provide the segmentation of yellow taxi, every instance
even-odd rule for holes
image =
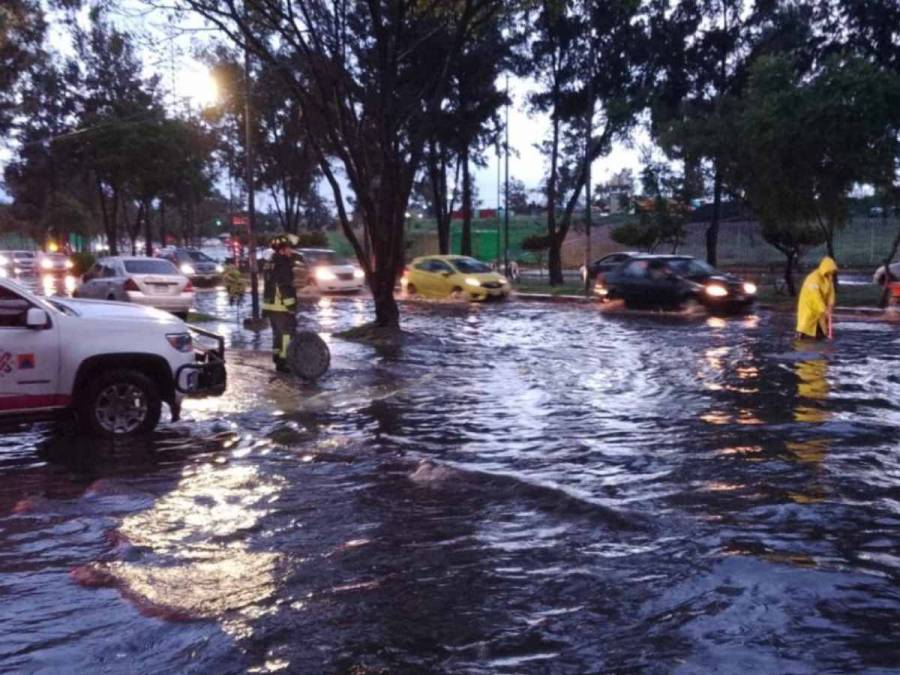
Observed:
[[[488,265],[472,257],[447,255],[436,255],[416,258],[407,266],[400,283],[408,295],[437,298],[449,298],[473,300],[504,299],[510,294],[510,284],[506,278],[492,270]]]

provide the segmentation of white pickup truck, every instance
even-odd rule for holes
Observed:
[[[82,429],[103,436],[143,434],[153,430],[159,421],[163,401],[169,405],[173,421],[178,419],[184,395],[216,395],[225,390],[224,344],[220,337],[186,325],[183,321],[161,310],[124,303],[38,297],[13,281],[0,278],[0,420],[46,414],[66,410],[74,411]],[[200,350],[191,335],[198,332],[218,343],[217,349]]]

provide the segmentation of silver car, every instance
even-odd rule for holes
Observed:
[[[35,274],[36,262],[36,256],[34,252],[22,250],[8,250],[4,251],[0,251],[0,276],[14,277],[31,276]]]
[[[177,269],[173,263],[164,259],[144,257],[108,257],[100,259],[83,277],[82,283],[73,293],[73,297],[129,302],[150,306],[172,313],[185,320],[194,302],[194,291],[191,281]]]

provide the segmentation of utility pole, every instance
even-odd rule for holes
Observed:
[[[595,44],[594,33],[590,8],[590,3],[586,0],[585,9],[589,24],[589,44],[587,94],[587,101],[588,107],[585,122],[585,170],[586,174],[585,191],[586,208],[585,215],[585,229],[586,233],[584,255],[585,281],[584,290],[586,298],[591,296],[592,275],[590,274],[591,254],[592,206],[592,192],[591,187],[592,177],[591,145],[593,130],[594,102],[594,76]]]
[[[246,180],[248,203],[248,219],[247,224],[248,240],[248,262],[250,269],[251,307],[251,318],[245,321],[245,327],[256,330],[260,329],[262,325],[260,314],[259,291],[255,234],[255,194],[254,171],[254,157],[252,137],[252,117],[250,59],[250,51],[245,44],[244,50],[245,118],[245,142]]]
[[[507,98],[505,114],[505,183],[504,208],[504,274],[508,277],[510,273],[509,260],[509,151],[509,76],[507,73],[506,78],[506,92]]]

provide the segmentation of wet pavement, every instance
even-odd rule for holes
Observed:
[[[605,314],[593,308],[531,303],[482,306],[419,303],[404,306],[408,345],[391,353],[329,337],[331,333],[368,321],[372,308],[366,299],[326,298],[304,304],[302,323],[322,332],[333,350],[332,371],[318,386],[303,386],[271,372],[265,351],[269,334],[254,337],[238,327],[220,291],[203,293],[198,309],[229,320],[205,325],[228,336],[230,389],[224,398],[187,403],[184,422],[163,425],[152,438],[112,445],[68,435],[47,425],[2,434],[0,446],[0,670],[31,672],[560,672],[889,672],[900,668],[900,379],[897,328],[876,322],[839,322],[833,344],[795,345],[789,316],[765,313],[735,319]]]

